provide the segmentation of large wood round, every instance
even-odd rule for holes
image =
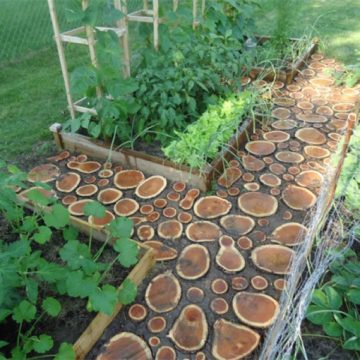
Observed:
[[[147,304],[154,312],[159,313],[165,313],[170,311],[174,309],[178,304],[181,297],[181,288],[179,282],[175,276],[170,272],[166,272],[159,275],[152,279],[146,290],[145,299]]]
[[[264,328],[268,327],[275,321],[277,316],[279,312],[279,305],[277,301],[268,295],[257,293],[242,292],[238,292],[233,299],[233,309],[238,319],[248,325],[259,328]]]
[[[193,244],[184,248],[179,257],[176,266],[176,270],[179,276],[184,279],[189,280],[195,280],[205,275],[209,269],[210,265],[210,257],[209,252],[206,247],[198,244]]]
[[[225,235],[220,238],[219,243],[220,247],[217,254],[215,259],[216,263],[224,272],[229,273],[233,273],[241,271],[245,266],[245,261],[239,250],[235,246],[235,241],[230,237]]]
[[[298,139],[308,144],[313,145],[320,145],[325,143],[326,141],[326,136],[318,130],[314,128],[303,128],[296,131],[295,136]]]
[[[320,159],[326,158],[330,156],[330,151],[324,148],[317,146],[313,146],[309,145],[304,147],[304,151],[306,155],[313,158]]]
[[[308,229],[303,225],[299,223],[294,222],[290,222],[279,226],[275,229],[271,235],[271,241],[277,243],[288,246],[295,246],[303,242]]]
[[[308,170],[302,172],[296,176],[295,181],[297,184],[303,187],[312,188],[319,187],[323,184],[324,179],[322,174],[316,171],[312,170]]]
[[[278,107],[273,110],[271,114],[272,114],[273,117],[282,120],[284,120],[289,118],[291,114],[290,110],[286,108]]]
[[[277,200],[274,196],[259,192],[251,192],[240,195],[238,199],[238,205],[241,210],[245,213],[257,217],[263,217],[270,216],[276,213],[278,206]]]
[[[161,238],[172,240],[180,238],[182,234],[183,228],[183,224],[176,220],[169,220],[159,224],[158,229],[158,233]]]
[[[279,245],[264,245],[256,248],[252,251],[251,257],[254,264],[260,269],[271,273],[283,275],[289,273],[291,263],[295,254],[295,252],[287,247]]]
[[[287,163],[291,163],[298,164],[304,161],[304,157],[299,153],[290,151],[280,151],[275,154],[276,159],[281,162]]]
[[[130,216],[137,212],[139,208],[139,204],[134,200],[129,198],[123,198],[116,203],[114,207],[114,212],[119,216]]]
[[[272,123],[271,125],[274,129],[279,130],[290,130],[296,127],[297,127],[297,122],[294,120],[288,119],[286,120],[279,120]]]
[[[55,185],[57,190],[65,193],[69,193],[75,190],[79,184],[81,180],[81,178],[79,174],[73,172],[69,172],[65,174],[64,174],[57,180]]]
[[[216,360],[239,360],[247,356],[257,348],[260,340],[260,335],[248,327],[230,322],[224,319],[219,319],[214,324],[214,339],[212,345],[212,354]]]
[[[257,158],[252,155],[246,155],[242,157],[242,163],[245,169],[251,171],[261,171],[265,166],[265,162]]]
[[[125,189],[123,190],[129,189],[136,188],[145,178],[144,174],[141,171],[137,170],[125,170],[118,172],[114,177],[114,185],[120,189]]]
[[[213,219],[221,216],[227,214],[230,210],[232,206],[228,200],[215,196],[208,196],[200,198],[195,204],[194,207],[194,211],[197,216],[201,218],[208,219]]]
[[[277,131],[271,131],[263,134],[264,139],[275,143],[281,143],[289,140],[290,136],[289,134],[283,131],[279,131],[279,130]]]
[[[251,217],[239,215],[228,215],[223,217],[222,217],[220,221],[221,226],[232,236],[236,237],[237,238],[240,236],[247,234],[251,231],[252,231],[255,226],[255,222]]]
[[[264,156],[268,155],[272,153],[276,150],[276,146],[271,141],[261,140],[255,140],[257,141],[252,141],[248,142],[245,146],[245,149],[250,153],[257,156]]]
[[[45,164],[34,167],[28,174],[28,181],[33,183],[36,182],[48,183],[54,180],[59,176],[60,176],[60,169],[56,166],[52,164]]]
[[[136,189],[135,194],[139,197],[143,199],[148,199],[153,198],[160,194],[166,187],[167,183],[167,180],[162,176],[152,176],[140,183]]]
[[[176,320],[172,328],[169,333],[168,337],[174,342],[177,347],[184,351],[191,352],[199,350],[203,348],[207,339],[208,333],[208,326],[206,318],[204,313],[202,309],[196,305],[192,304],[186,306],[181,312],[179,317]]]
[[[111,338],[109,342],[105,345],[105,349],[98,355],[97,360],[112,360],[127,359],[148,360],[152,360],[153,358],[151,351],[145,341],[138,336],[132,333],[128,332],[123,332]]]
[[[219,227],[214,223],[207,221],[197,221],[199,222],[194,222],[189,225],[186,229],[186,235],[189,240],[199,243],[200,242],[215,241],[221,236],[221,232]]]
[[[98,201],[103,204],[106,205],[112,204],[118,201],[123,195],[122,191],[119,190],[115,188],[107,188],[102,190],[101,190],[98,195],[97,198]]]
[[[328,121],[328,120],[325,116],[321,115],[313,114],[312,113],[308,114],[300,113],[301,114],[297,114],[296,117],[297,119],[308,123],[324,123]]]
[[[305,188],[294,185],[288,185],[282,194],[282,198],[286,205],[295,210],[306,210],[313,206],[316,202],[317,198],[311,191]]]

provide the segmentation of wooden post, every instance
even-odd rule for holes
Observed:
[[[178,1],[180,0],[173,0],[173,11],[176,12],[178,8]]]
[[[88,40],[88,44],[90,56],[92,64],[95,68],[98,68],[98,64],[95,47],[95,38],[94,34],[93,29],[91,26],[87,25],[85,27],[86,31],[86,35]],[[82,0],[82,9],[85,10],[88,8],[89,4],[89,0]],[[102,96],[102,92],[100,88],[98,87],[97,86],[96,93],[97,91],[97,96],[100,97]]]
[[[202,7],[201,12],[203,19],[205,15],[206,5],[206,0],[202,0]]]
[[[57,18],[54,0],[48,0],[48,5],[52,23],[54,34],[56,44],[59,57],[60,64],[63,77],[68,105],[68,108],[70,112],[71,118],[74,119],[75,117],[75,113],[73,100],[71,94],[70,86],[70,82],[64,50],[62,42],[60,36],[60,30],[59,23]]]
[[[148,11],[149,9],[149,7],[148,0],[144,0],[143,4],[144,2],[143,9],[144,7],[144,11]]]
[[[128,36],[128,30],[127,9],[127,4],[124,0],[122,5],[121,0],[114,0],[114,7],[119,10],[124,14],[124,18],[117,22],[117,26],[121,28],[125,28],[125,32],[120,39],[123,51],[124,76],[127,78],[131,76],[130,57],[129,47]]]
[[[198,2],[197,0],[193,0],[193,29],[195,30],[197,26],[197,12]]]
[[[154,37],[154,46],[156,50],[159,50],[159,0],[153,0],[153,19]]]

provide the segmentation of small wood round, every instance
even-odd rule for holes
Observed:
[[[123,195],[122,191],[119,190],[114,188],[107,188],[105,189],[100,191],[97,197],[97,200],[100,202],[105,205],[112,204],[118,201]]]
[[[151,212],[150,214],[146,215],[146,221],[148,221],[152,223],[157,221],[160,217],[160,213],[156,211]]]
[[[168,200],[161,198],[155,199],[153,203],[156,208],[158,208],[162,209],[166,207],[168,202],[166,201]]]
[[[276,175],[281,175],[285,173],[286,172],[286,168],[282,164],[276,163],[274,163],[270,165],[269,168],[272,173]]]
[[[276,279],[273,284],[275,289],[278,291],[283,291],[286,287],[287,283],[285,279],[279,278],[281,279]]]
[[[86,154],[81,154],[76,157],[76,161],[80,162],[84,162],[87,161],[88,157]]]
[[[273,163],[274,161],[275,160],[271,157],[264,157],[263,160],[267,165],[269,165]]]
[[[141,206],[140,211],[141,214],[146,215],[147,215],[154,211],[154,207],[153,206],[149,204],[144,204],[146,205]]]
[[[139,207],[139,205],[135,200],[128,198],[122,198],[124,199],[120,199],[115,205],[114,208],[114,212],[119,216],[126,216],[126,217],[130,216],[134,214],[138,211]]]
[[[275,108],[272,112],[271,115],[275,118],[280,120],[284,120],[289,118],[291,114],[290,110],[286,108],[278,107],[279,108]]]
[[[181,193],[182,192],[186,189],[186,184],[183,182],[175,182],[172,187],[174,191]]]
[[[223,198],[227,198],[228,196],[228,195],[227,191],[223,190],[224,189],[219,189],[218,191],[217,189],[216,195],[219,197]]]
[[[108,224],[115,219],[115,217],[110,211],[106,210],[105,214],[106,215],[100,218],[92,216],[89,216],[88,221],[90,224],[99,228],[103,228],[104,226]]]
[[[274,196],[278,196],[281,192],[280,189],[276,188],[272,188],[270,191],[270,194]]]
[[[154,251],[154,257],[156,261],[167,261],[172,260],[177,258],[178,254],[177,250],[162,243],[162,242],[154,240],[149,240],[151,241],[146,241],[144,244],[149,247],[151,247]]]
[[[128,312],[128,316],[129,316],[131,320],[138,322],[144,320],[147,315],[147,311],[145,307],[141,304],[134,304],[129,308]]]
[[[103,169],[98,172],[98,176],[101,178],[111,178],[109,177],[113,176],[113,171],[109,169]]]
[[[167,179],[162,176],[156,175],[148,178],[141,182],[137,187],[135,191],[135,195],[143,199],[150,199],[155,197],[163,192],[167,185]]]
[[[232,288],[237,291],[241,291],[245,290],[248,286],[249,285],[248,281],[245,277],[241,276],[236,276],[232,278],[231,283]]]
[[[68,208],[68,210],[71,215],[78,216],[83,216],[84,214],[84,208],[86,205],[87,204],[93,202],[93,200],[87,199],[85,200],[79,200],[71,204]]]
[[[284,220],[291,220],[292,218],[292,213],[290,211],[286,210],[287,211],[284,211],[282,218]]]
[[[176,360],[176,353],[174,349],[168,346],[163,346],[159,348],[156,354],[155,360]]]
[[[159,224],[158,229],[158,233],[161,238],[166,239],[172,240],[180,238],[182,234],[183,230],[183,224],[176,220],[169,220]]]
[[[251,284],[254,289],[257,290],[262,291],[260,290],[265,290],[268,286],[269,285],[267,279],[259,275],[257,275],[251,278]]]
[[[213,219],[227,214],[231,210],[232,204],[228,200],[214,196],[206,196],[201,198],[194,204],[194,213],[199,217],[205,219]]]
[[[155,316],[148,321],[147,326],[150,332],[155,333],[159,333],[163,331],[166,327],[167,323],[165,318],[161,316]]]
[[[97,179],[96,176],[92,175],[91,176],[87,176],[84,178],[84,182],[87,184],[91,184],[95,183]]]
[[[149,225],[141,225],[137,230],[137,235],[141,241],[147,241],[153,239],[155,232],[153,228]]]
[[[238,196],[240,192],[240,189],[235,187],[232,187],[227,190],[227,191],[230,196]]]
[[[252,182],[254,179],[254,175],[250,173],[244,173],[242,177],[242,179],[246,182]]]
[[[228,312],[229,308],[229,306],[225,299],[218,297],[214,299],[213,299],[210,304],[210,308],[215,314],[222,315]]]
[[[195,303],[201,303],[203,300],[205,296],[205,295],[203,290],[197,287],[191,287],[187,290],[186,295],[187,298],[190,302]]]
[[[290,174],[286,173],[287,174],[283,174],[282,178],[284,179],[282,180],[288,181],[292,181],[294,180],[294,176]]]
[[[73,195],[66,195],[62,200],[63,205],[67,206],[72,204],[73,203],[77,201],[77,197]]]
[[[105,187],[109,185],[110,183],[109,179],[100,179],[97,183],[98,186],[101,187]]]
[[[262,174],[259,179],[261,183],[267,186],[272,187],[277,187],[281,185],[281,179],[277,176],[275,174],[269,173],[264,173],[266,174]]]
[[[177,217],[178,221],[179,221],[184,224],[190,223],[192,220],[192,215],[189,213],[184,212],[180,212]]]
[[[257,222],[260,227],[264,227],[269,225],[269,223],[270,223],[268,219],[264,218],[265,219],[259,219]]]
[[[206,360],[206,356],[204,352],[198,352],[197,354],[196,352],[195,359],[196,360]]]
[[[296,175],[300,173],[300,169],[299,168],[295,166],[292,166],[288,168],[288,173],[292,175]]]
[[[167,207],[163,210],[162,214],[163,212],[164,217],[168,218],[172,218],[176,216],[177,212],[177,210],[175,208],[171,207]]]
[[[252,183],[248,183],[244,184],[244,188],[248,191],[258,191],[260,189],[260,185],[259,184],[255,182],[250,182]]]
[[[179,202],[179,206],[184,210],[190,210],[193,206],[196,199],[198,198],[200,194],[200,190],[198,189],[190,189],[186,194],[184,198]]]
[[[213,293],[218,295],[226,293],[228,290],[228,286],[227,282],[224,279],[218,278],[214,280],[213,280],[211,284],[211,289]]]
[[[180,194],[178,192],[172,191],[167,194],[167,199],[171,201],[178,202],[180,199]]]
[[[248,250],[252,248],[253,247],[253,243],[251,239],[250,238],[246,236],[242,236],[237,240],[237,244],[241,250]]]
[[[161,342],[159,338],[160,337],[155,336],[151,336],[153,337],[150,337],[148,343],[149,341],[149,345],[152,347],[156,347],[159,346]]]
[[[253,233],[252,231],[251,237],[256,241],[260,242],[264,242],[266,239],[267,238],[265,232],[257,230],[256,229]]]
[[[85,197],[90,197],[97,193],[98,189],[98,188],[96,185],[92,184],[86,184],[88,185],[83,185],[76,189],[76,193],[78,196]]]
[[[75,190],[79,184],[81,180],[81,178],[79,174],[72,172],[68,172],[68,173],[61,175],[56,181],[55,186],[58,191],[66,193],[69,193]]]

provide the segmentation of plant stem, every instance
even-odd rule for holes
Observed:
[[[341,339],[337,338],[324,335],[320,334],[312,334],[304,333],[306,334],[302,334],[302,336],[309,337],[315,337],[327,339],[332,340],[339,342],[341,342]]]

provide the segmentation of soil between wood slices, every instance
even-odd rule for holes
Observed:
[[[50,288],[39,288],[39,303],[48,296],[53,296],[61,303],[62,309],[59,315],[54,318],[47,316],[37,324],[36,329],[32,335],[48,334],[54,339],[54,346],[50,353],[55,353],[62,342],[75,343],[80,336],[96,315],[96,312],[88,312],[86,308],[87,302],[85,299],[75,298],[64,296],[58,294]],[[62,263],[61,259],[56,255],[60,249],[65,243],[61,231],[54,231],[52,237],[51,241],[42,246],[39,245],[33,246],[33,251],[40,250],[44,258],[48,261],[56,263]],[[126,269],[116,264],[106,276],[103,284],[109,284],[118,287],[131,271],[131,269]],[[11,320],[0,325],[1,340],[9,341],[11,347],[15,345],[18,326]],[[7,223],[4,218],[0,216],[0,232],[2,240],[9,243],[18,239],[17,235],[12,232],[11,228]],[[98,261],[108,264],[115,258],[115,252],[110,248],[106,248]],[[96,253],[103,244],[93,239],[92,246],[92,254]],[[84,243],[88,244],[88,236],[79,233],[78,240]]]

